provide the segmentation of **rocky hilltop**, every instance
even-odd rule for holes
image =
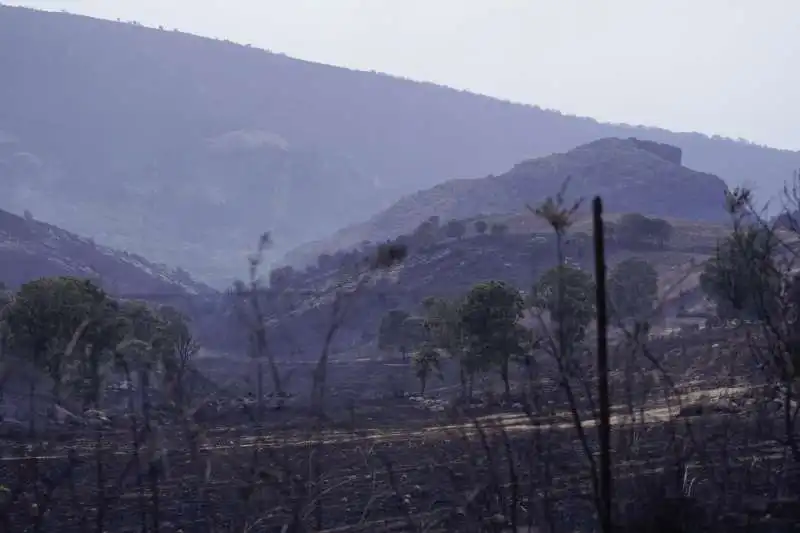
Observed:
[[[71,15],[0,6],[0,208],[20,214],[28,208],[36,217],[108,245],[189,270],[207,280],[221,283],[247,274],[243,254],[264,230],[274,230],[277,252],[284,252],[378,213],[400,197],[451,179],[502,172],[518,161],[564,151],[603,137],[635,137],[671,144],[683,150],[684,165],[718,175],[732,184],[757,179],[760,191],[777,192],[800,162],[800,154],[704,135],[609,124],[409,80],[310,63],[242,45],[168,31]]]
[[[468,219],[476,216],[518,212],[528,205],[537,205],[547,197],[557,194],[566,182],[566,199],[570,201],[600,195],[604,201],[605,209],[610,212],[636,212],[659,217],[671,217],[689,220],[719,222],[728,220],[723,207],[724,193],[727,189],[725,182],[717,176],[693,170],[682,165],[682,151],[679,147],[633,138],[604,138],[575,148],[567,152],[524,161],[502,175],[473,179],[452,180],[405,197],[365,222],[339,231],[330,238],[301,248],[287,257],[288,262],[301,263],[314,260],[319,253],[353,246],[365,240],[376,242],[408,232],[433,215],[444,221],[452,219]]]

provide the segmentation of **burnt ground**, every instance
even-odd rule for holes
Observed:
[[[578,433],[559,384],[549,376],[536,377],[530,416],[518,401],[451,409],[445,400],[441,410],[423,409],[420,403],[381,384],[410,373],[397,362],[355,361],[332,363],[329,417],[321,422],[304,409],[301,394],[294,395],[281,410],[269,409],[257,425],[249,412],[222,410],[192,425],[177,417],[153,419],[150,432],[141,431],[141,419],[128,428],[65,431],[26,442],[2,441],[0,531],[214,532],[329,531],[503,531],[529,523],[550,531],[597,531],[592,490],[598,450],[591,403],[576,385],[583,435]],[[709,356],[709,348],[734,334],[721,330],[681,339],[659,339],[652,343],[666,372],[683,379],[680,389],[642,379],[649,371],[639,367],[636,379],[621,369],[612,374],[612,388],[617,399],[612,437],[616,507],[620,524],[637,519],[686,520],[702,531],[762,531],[742,528],[749,524],[791,524],[797,505],[783,502],[794,487],[777,411],[756,392],[732,388],[732,377],[720,369],[733,358],[721,347]],[[251,367],[226,362],[211,373],[228,380],[228,393]],[[724,409],[690,409],[703,397],[731,396]],[[446,399],[458,381],[446,376],[445,384],[432,383],[433,395]],[[633,414],[625,405],[623,383],[637,383]],[[301,375],[310,364],[295,363],[295,375]],[[629,531],[647,531],[640,521]]]
[[[4,516],[6,531],[283,531],[381,531],[391,526],[400,531],[500,531],[493,522],[533,522],[541,527],[548,517],[557,524],[556,531],[595,530],[589,461],[583,441],[596,461],[596,431],[587,423],[585,440],[581,440],[562,412],[556,424],[519,414],[506,416],[506,421],[488,418],[431,421],[431,414],[392,423],[390,404],[375,429],[287,429],[282,425],[205,427],[196,448],[179,427],[159,427],[156,438],[147,438],[137,447],[130,432],[77,433],[70,442],[6,445],[1,466],[7,504],[16,499]],[[710,504],[718,517],[740,507],[747,498],[769,498],[785,461],[762,420],[740,413],[695,419],[673,418],[621,424],[614,429],[616,499],[626,515],[625,502],[637,499],[633,511],[688,492],[705,505],[697,520],[706,521]],[[652,406],[653,414],[664,406]]]

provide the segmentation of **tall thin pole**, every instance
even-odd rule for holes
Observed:
[[[610,405],[608,379],[608,349],[607,332],[608,324],[606,294],[606,271],[604,245],[604,228],[602,216],[602,200],[598,195],[592,202],[595,261],[596,299],[597,313],[597,352],[599,412],[600,468],[600,507],[599,511],[603,533],[612,533],[612,488],[610,438]]]

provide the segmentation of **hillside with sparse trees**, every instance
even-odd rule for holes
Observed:
[[[139,25],[0,6],[0,532],[114,533],[789,533],[800,523],[800,174],[784,188],[780,215],[762,207],[800,165],[800,154],[717,137],[608,124],[394,77],[313,64],[245,46]],[[757,192],[735,185],[754,182]]]
[[[498,174],[524,160],[563,152],[604,137],[637,138],[666,143],[682,149],[685,166],[719,176],[729,184],[754,183],[762,195],[776,194],[791,171],[800,166],[799,154],[717,137],[611,124],[371,72],[357,72],[298,60],[246,46],[136,25],[12,7],[0,7],[0,208],[20,214],[27,209],[41,219],[105,244],[188,270],[221,287],[246,274],[242,265],[249,246],[262,231],[273,230],[277,256],[305,242],[328,237],[332,231],[367,219],[403,196],[450,180]]]
[[[520,162],[503,174],[481,178],[450,180],[433,187],[406,196],[364,222],[347,227],[324,239],[301,246],[287,255],[286,262],[298,265],[306,264],[319,254],[353,246],[364,241],[378,242],[410,231],[429,218],[436,217],[443,220],[476,218],[522,211],[560,193],[567,203],[600,194],[611,212],[635,212],[656,217],[666,217],[716,223],[727,220],[722,199],[727,188],[722,178],[683,166],[683,152],[677,147],[633,138],[625,139],[608,138],[581,145],[563,153]],[[459,231],[460,225],[451,225],[447,231]],[[528,224],[535,224],[537,220],[531,219]]]

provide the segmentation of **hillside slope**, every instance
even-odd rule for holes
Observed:
[[[242,268],[258,236],[268,229],[280,237],[278,244],[302,242],[319,236],[312,228],[330,227],[332,220],[347,220],[350,213],[366,205],[373,205],[371,180],[343,160],[288,146],[279,136],[260,130],[242,130],[209,137],[160,158],[151,168],[139,169],[135,161],[111,174],[94,174],[103,170],[102,161],[88,162],[78,178],[75,173],[63,174],[61,168],[51,160],[33,155],[26,144],[17,140],[0,144],[0,207],[20,214],[26,211],[117,248],[129,250],[174,266],[186,267],[202,278],[220,284],[228,284]],[[338,192],[349,199],[349,203],[329,204],[326,209],[304,209],[306,205],[327,204],[333,184],[339,184]]]
[[[31,280],[43,277],[66,275],[93,278],[112,294],[147,296],[165,294],[204,295],[214,294],[213,289],[192,279],[186,272],[176,271],[150,262],[138,256],[97,245],[90,239],[83,238],[46,223],[20,217],[0,209],[0,281],[12,288]]]
[[[647,215],[713,222],[727,221],[728,216],[723,208],[724,194],[727,189],[725,182],[714,175],[698,172],[682,166],[682,151],[677,147],[634,139],[605,138],[577,147],[565,153],[524,161],[502,175],[473,179],[452,180],[405,197],[364,223],[341,230],[328,239],[303,246],[287,255],[287,262],[298,264],[312,263],[320,253],[353,246],[365,240],[376,242],[412,231],[417,225],[435,215],[442,220],[466,219],[480,215],[512,213],[537,205],[550,196],[555,196],[567,182],[565,200],[572,201],[581,198],[588,200],[595,195],[602,196],[606,210],[614,212],[638,212]]]
[[[459,298],[476,283],[491,280],[502,280],[528,292],[537,279],[556,263],[556,245],[553,233],[545,224],[536,224],[536,215],[522,212],[495,216],[492,220],[509,224],[509,233],[501,235],[471,233],[461,238],[441,238],[433,243],[409,243],[409,256],[401,263],[380,274],[346,301],[345,319],[339,322],[333,342],[334,352],[354,354],[365,348],[362,356],[374,355],[374,343],[381,317],[391,309],[401,309],[417,314],[425,297]],[[351,258],[369,252],[338,254],[321,265],[287,272],[266,291],[263,306],[270,319],[270,346],[280,358],[315,359],[321,352],[327,331],[336,320],[332,304],[336,298],[339,280],[346,278]],[[672,320],[682,304],[690,305],[696,296],[700,266],[714,254],[718,241],[730,234],[731,224],[671,219],[672,235],[666,246],[644,246],[609,238],[605,244],[609,268],[630,257],[638,257],[651,263],[659,275],[659,300],[665,304],[663,320]],[[590,217],[578,217],[562,247],[566,261],[591,273],[594,265]],[[618,215],[608,213],[604,218],[609,226],[619,221]],[[218,318],[217,328],[226,324]]]
[[[767,193],[774,192],[800,163],[799,154],[703,136],[607,124],[422,83],[310,63],[226,42],[66,14],[0,6],[0,180],[0,207],[21,213],[23,209],[64,228],[172,265],[180,265],[215,281],[243,274],[242,252],[263,230],[274,229],[279,252],[371,216],[401,196],[449,179],[498,173],[521,160],[565,150],[604,137],[637,137],[672,144],[683,149],[686,166],[718,175],[731,184],[753,179]],[[221,158],[215,149],[221,139],[234,140],[240,151]]]

